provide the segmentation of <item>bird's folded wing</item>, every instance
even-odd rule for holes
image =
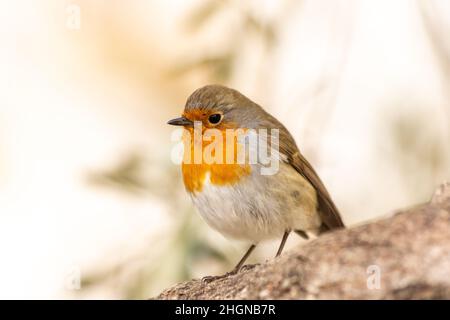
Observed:
[[[345,227],[338,210],[332,200],[328,192],[320,178],[310,164],[301,154],[293,138],[289,132],[279,121],[269,114],[266,114],[266,121],[261,123],[259,127],[264,128],[277,129],[279,133],[278,146],[278,151],[283,161],[289,164],[310,183],[316,189],[318,200],[318,209],[323,225],[324,230],[331,229],[341,228]]]
[[[317,193],[318,201],[318,210],[322,221],[325,225],[326,229],[344,228],[344,224],[338,211],[328,192],[320,178],[307,160],[297,151],[292,154],[288,154],[288,163],[292,165],[306,180],[308,180],[315,189]]]

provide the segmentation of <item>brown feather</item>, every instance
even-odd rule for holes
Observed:
[[[323,183],[307,160],[298,151],[288,157],[288,162],[306,179],[310,182],[317,192],[318,202],[318,210],[323,223],[321,231],[325,231],[345,227],[338,210],[335,205]]]
[[[318,204],[318,210],[323,224],[319,233],[338,228],[344,228],[345,226],[340,215],[325,186],[311,165],[303,156],[299,151],[294,139],[287,129],[276,119],[266,112],[266,121],[261,124],[261,127],[271,128],[275,128],[279,129],[279,151],[287,156],[287,162],[313,186],[317,192]]]

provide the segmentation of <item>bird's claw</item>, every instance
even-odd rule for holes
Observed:
[[[258,265],[259,264],[247,264],[249,265],[245,265],[238,269],[233,269],[233,270],[222,275],[212,276],[206,276],[201,279],[202,283],[209,283],[219,279],[225,278],[229,276],[235,275],[242,271],[247,271],[252,269]]]
[[[232,273],[228,272],[226,274],[213,276],[206,276],[201,279],[202,283],[209,283],[219,279],[224,278],[230,275]]]
[[[242,266],[240,270],[238,271],[247,271],[252,269],[256,267],[259,264],[249,264]]]

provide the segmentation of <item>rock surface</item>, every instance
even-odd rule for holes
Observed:
[[[197,280],[181,283],[162,292],[156,299],[450,299],[450,184],[446,183],[439,188],[429,203],[399,212],[388,218],[324,235],[292,250],[273,260],[237,274],[229,276],[207,283]]]

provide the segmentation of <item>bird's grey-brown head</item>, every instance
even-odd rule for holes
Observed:
[[[193,121],[201,121],[205,127],[209,128],[216,127],[220,129],[229,128],[254,128],[258,127],[258,119],[262,118],[265,112],[261,107],[236,90],[220,85],[208,85],[198,89],[191,94],[187,100],[182,117],[167,122],[173,125],[192,126]]]

